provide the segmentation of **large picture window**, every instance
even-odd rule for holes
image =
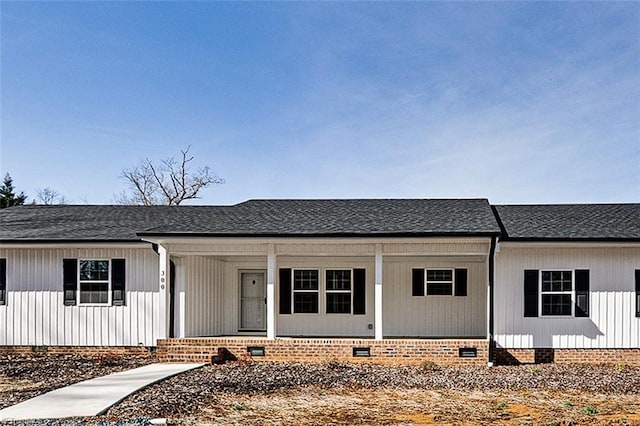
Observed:
[[[326,270],[326,314],[347,314],[351,313],[351,307],[352,299],[351,295],[352,287],[352,270]]]
[[[110,284],[110,264],[109,260],[79,260],[79,298],[80,304],[109,304]]]
[[[294,313],[318,313],[319,275],[318,270],[293,270],[293,277]]]
[[[541,271],[541,314],[544,316],[571,316],[573,303],[572,301],[573,295],[573,271]]]

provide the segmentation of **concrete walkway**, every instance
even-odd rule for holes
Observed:
[[[172,376],[205,365],[203,364],[181,364],[157,363],[88,380],[55,390],[4,409],[0,410],[0,421],[7,420],[18,420],[60,418],[91,416],[99,415],[115,404],[134,392],[149,385]]]

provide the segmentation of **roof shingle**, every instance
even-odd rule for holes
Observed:
[[[0,241],[140,241],[139,235],[281,236],[302,236],[435,235],[497,235],[500,229],[486,199],[361,199],[357,200],[252,200],[232,206],[115,206],[103,205],[23,206],[0,210]]]
[[[495,206],[507,235],[507,239],[536,240],[640,240],[640,204],[559,204],[555,205],[499,205]]]

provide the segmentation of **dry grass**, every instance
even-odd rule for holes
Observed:
[[[269,425],[349,425],[353,424],[386,425],[497,425],[640,425],[640,400],[637,395],[616,396],[578,392],[537,392],[519,391],[499,392],[404,389],[400,390],[339,388],[328,390],[322,388],[313,387],[282,390],[260,395],[245,395],[221,394],[210,404],[190,416],[174,420],[175,424],[229,425],[242,424]],[[583,409],[588,406],[594,406],[599,413],[594,415],[586,414]]]

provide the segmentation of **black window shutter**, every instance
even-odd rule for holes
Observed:
[[[279,314],[291,314],[291,286],[292,274],[291,269],[285,268],[281,268],[279,271]]]
[[[6,289],[7,283],[6,276],[7,278],[6,269],[7,263],[5,257],[0,260],[0,305],[6,305]]]
[[[353,311],[354,315],[364,315],[366,312],[366,269],[354,269],[353,272],[354,279],[353,296]]]
[[[64,306],[69,306],[76,305],[77,301],[77,273],[78,263],[77,259],[63,259],[63,280],[64,302]]]
[[[575,293],[576,297],[575,308],[575,317],[589,317],[589,270],[575,270]]]
[[[635,285],[636,305],[636,317],[640,317],[640,270],[635,270]]]
[[[538,282],[539,270],[524,270],[524,317],[538,317]]]
[[[467,296],[467,269],[455,269],[455,289],[454,296]]]
[[[112,304],[115,306],[121,306],[125,305],[125,296],[126,292],[125,283],[125,259],[112,259]]]
[[[412,269],[412,296],[424,296],[425,286],[425,269]]]

